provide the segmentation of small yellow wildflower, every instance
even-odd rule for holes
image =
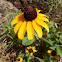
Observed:
[[[29,53],[30,53],[30,56],[32,56],[34,52],[37,52],[37,50],[35,50],[35,46],[33,47],[30,46],[26,48],[29,49],[24,52]]]
[[[48,50],[47,52],[52,56],[56,56],[56,51],[54,50]]]
[[[47,51],[52,57],[53,55],[53,58],[57,59],[57,55],[55,50],[49,50]]]
[[[17,62],[22,62],[23,61],[22,57],[18,57],[17,60]]]

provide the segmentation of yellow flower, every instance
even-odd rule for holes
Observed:
[[[23,61],[22,57],[18,57],[17,60],[17,62],[22,62]]]
[[[33,54],[33,52],[37,52],[37,50],[35,50],[35,46],[33,47],[30,46],[26,48],[29,49],[24,52],[29,53],[30,53],[30,56],[34,55]]]
[[[41,11],[37,9],[32,6],[27,6],[24,12],[19,14],[19,15],[15,17],[15,19],[11,22],[11,26],[13,26],[15,23],[16,25],[14,29],[15,35],[18,31],[18,38],[22,40],[24,37],[25,32],[27,31],[27,36],[29,40],[32,40],[34,36],[34,30],[35,30],[39,38],[41,38],[43,33],[42,30],[42,28],[43,26],[49,33],[49,28],[45,22],[49,22],[50,23],[48,19],[47,18],[49,17],[41,13],[38,13]],[[42,26],[42,27],[41,27],[41,26]]]
[[[52,56],[56,56],[56,51],[54,50],[48,50],[47,52]]]

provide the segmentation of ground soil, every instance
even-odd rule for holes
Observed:
[[[18,9],[15,7],[14,7],[12,3],[4,0],[0,0],[0,27],[2,27],[2,24],[6,24],[6,22],[7,16],[11,22],[12,18],[9,14],[9,12],[14,12],[15,13]],[[11,57],[10,53],[9,53],[5,55],[4,52],[4,47],[5,43],[4,40],[0,40],[0,62],[11,62],[10,59],[10,55]],[[0,29],[0,34],[2,32]],[[14,54],[15,54],[15,53],[14,52]]]

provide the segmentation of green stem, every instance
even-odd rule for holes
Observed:
[[[39,60],[40,62],[44,62],[43,59],[37,58],[39,57],[33,57]]]
[[[42,37],[42,41],[43,40],[52,46],[53,46],[53,44],[49,42],[49,41]]]
[[[27,61],[28,62],[30,62],[30,57],[29,59],[30,55],[29,54]]]

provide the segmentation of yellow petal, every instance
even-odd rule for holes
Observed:
[[[23,16],[23,13],[19,13],[15,18],[16,19],[19,21]]]
[[[11,22],[11,26],[12,26],[18,22],[20,21],[24,21],[25,20],[24,17],[23,13],[20,13],[20,14],[16,16],[14,20]]]
[[[27,50],[24,52],[29,53],[29,51]]]
[[[48,23],[51,25],[51,22]]]
[[[27,23],[27,36],[29,40],[32,40],[34,36],[34,29],[33,28],[32,23],[33,22],[29,21]]]
[[[42,21],[50,22],[49,21],[46,17],[41,16],[43,17],[40,16],[36,17]]]
[[[30,53],[30,56],[34,55],[32,54],[34,53]]]
[[[43,21],[45,21],[49,23],[51,26],[51,24],[48,19],[46,19],[50,17],[43,14],[38,13],[38,14],[37,18]],[[46,18],[46,17],[47,17],[47,18]]]
[[[41,13],[36,14],[41,17],[45,17],[49,18],[50,17],[46,15]]]
[[[17,25],[15,26],[14,30],[15,34],[16,34],[20,27],[22,23],[22,21],[19,21]]]
[[[29,46],[29,49],[31,49],[31,46]]]
[[[17,16],[16,17],[17,20],[20,21],[25,21],[24,16],[24,14],[22,13]]]
[[[19,13],[15,18],[19,18],[23,13]]]
[[[42,10],[39,10],[36,8],[37,13],[38,13]]]
[[[19,20],[15,19],[11,22],[11,26],[12,26],[18,22],[18,21]]]
[[[33,52],[37,52],[37,50],[33,50]]]
[[[38,24],[37,25],[33,19],[32,23],[33,21],[33,26],[39,37],[40,39],[42,36],[42,29],[41,28]]]
[[[31,48],[34,50],[35,48],[35,46]]]
[[[49,50],[46,52],[50,53],[53,51],[51,50]]]
[[[18,33],[18,38],[22,40],[24,37],[24,36],[26,29],[26,21],[24,21],[21,26]]]
[[[46,23],[38,19],[35,19],[36,22],[43,27],[49,32],[49,28]]]
[[[31,48],[27,47],[28,50]]]

